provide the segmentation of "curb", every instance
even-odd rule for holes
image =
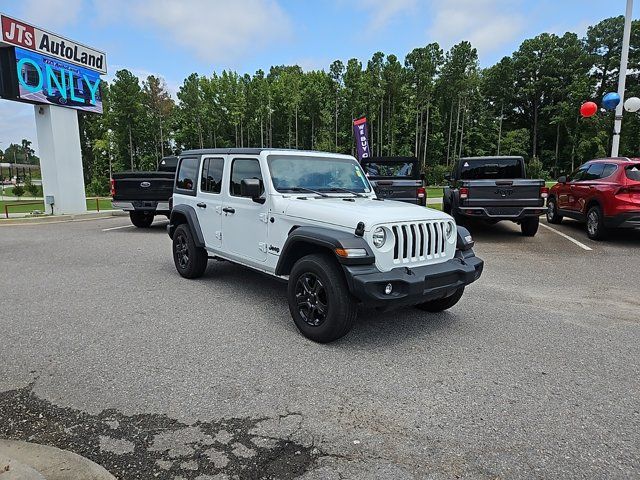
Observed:
[[[112,217],[117,216],[128,216],[128,213],[120,210],[106,210],[108,211],[86,213],[69,215],[63,215],[53,216],[51,215],[39,217],[24,217],[18,218],[0,219],[0,226],[6,225],[25,224],[35,224],[54,223],[67,222],[81,220],[88,220]]]
[[[101,466],[81,456],[71,452],[48,446],[13,440],[0,440],[0,479],[17,479],[34,480],[44,478],[48,480],[116,480],[114,476]],[[9,470],[5,470],[8,465]]]

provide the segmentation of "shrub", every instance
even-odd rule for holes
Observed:
[[[527,173],[529,178],[536,179],[545,179],[549,178],[549,172],[545,170],[543,164],[538,157],[533,157],[529,162],[527,166]]]
[[[25,188],[20,185],[16,185],[13,189],[12,191],[14,196],[19,198],[23,196],[25,192]]]
[[[86,190],[88,196],[95,196],[99,197],[108,196],[110,191],[109,180],[103,177],[93,177],[90,183],[87,185]]]
[[[426,184],[432,186],[437,186],[444,185],[445,181],[445,176],[449,171],[448,167],[443,165],[437,164],[435,165],[428,165],[426,170],[425,175]]]
[[[40,190],[39,186],[32,183],[30,179],[28,179],[25,183],[25,189],[32,197],[36,197],[40,194]]]

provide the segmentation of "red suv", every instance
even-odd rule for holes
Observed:
[[[640,227],[640,159],[610,158],[589,161],[581,166],[567,177],[560,177],[557,184],[551,188],[547,202],[547,218],[550,223],[558,224],[566,216],[586,223],[588,237],[596,240],[605,238],[608,228],[629,228]]]

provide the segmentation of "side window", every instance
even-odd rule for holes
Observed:
[[[187,190],[195,193],[195,187],[198,174],[199,158],[197,157],[187,157],[181,159],[176,177],[176,188],[182,190]]]
[[[234,159],[232,165],[231,173],[230,194],[233,196],[241,196],[241,183],[243,179],[251,178],[255,178],[260,180],[261,185],[263,185],[263,179],[261,173],[259,161],[256,159]],[[262,191],[264,191],[264,187],[262,187]]]
[[[206,158],[203,163],[201,179],[201,186],[200,188],[201,192],[220,194],[221,192],[222,179],[224,164],[224,159],[220,158]]]
[[[593,163],[589,168],[586,173],[581,180],[585,181],[596,180],[601,178],[604,170],[604,164],[600,163]]]
[[[568,181],[578,181],[583,180],[583,178],[587,171],[589,167],[589,165],[583,165],[570,174]]]
[[[614,164],[606,164],[604,167],[603,174],[602,172],[601,178],[606,178],[610,176],[617,170],[617,166]]]

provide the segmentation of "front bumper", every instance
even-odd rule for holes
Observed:
[[[545,206],[536,206],[534,207],[459,207],[460,214],[471,218],[481,218],[496,220],[506,220],[517,221],[527,217],[534,217],[542,215],[547,212]]]
[[[457,250],[455,258],[442,263],[417,267],[400,267],[387,272],[381,272],[373,265],[351,266],[343,265],[351,293],[365,305],[380,307],[391,307],[413,305],[449,296],[461,287],[465,286],[477,280],[482,274],[484,261],[475,256],[472,250],[461,251]],[[393,285],[391,294],[385,294],[385,288],[389,284]]]
[[[632,212],[627,212],[612,216],[604,216],[604,222],[605,226],[609,228],[640,228],[640,211]]]

